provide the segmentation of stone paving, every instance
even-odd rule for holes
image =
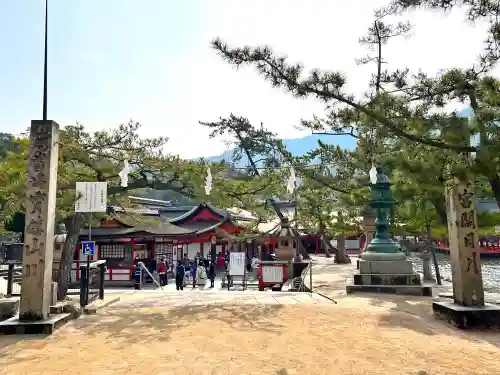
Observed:
[[[121,296],[121,300],[108,308],[120,308],[124,307],[133,308],[160,307],[176,306],[199,305],[216,305],[221,304],[244,305],[286,305],[305,304],[309,305],[316,304],[333,304],[332,301],[316,293],[271,292],[237,291],[176,291],[172,292],[164,291],[153,290],[149,291],[141,291],[131,292]]]

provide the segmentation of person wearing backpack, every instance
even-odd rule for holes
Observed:
[[[196,282],[199,287],[202,288],[205,286],[207,277],[206,270],[203,263],[201,261],[197,268],[196,273]]]

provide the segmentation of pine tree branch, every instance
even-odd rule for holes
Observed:
[[[345,81],[341,75],[337,73],[313,71],[307,79],[299,79],[303,69],[300,64],[290,65],[284,57],[275,57],[270,47],[260,47],[252,49],[248,47],[240,48],[230,48],[222,40],[217,38],[212,43],[213,48],[218,51],[222,58],[237,67],[244,65],[254,65],[263,77],[270,81],[273,87],[283,87],[297,97],[304,97],[312,95],[325,102],[333,100],[343,103],[372,118],[386,127],[388,131],[395,135],[415,142],[442,149],[446,149],[461,152],[477,152],[476,147],[449,144],[433,139],[418,136],[404,131],[394,122],[387,118],[384,114],[375,111],[355,101],[353,97],[340,93]]]

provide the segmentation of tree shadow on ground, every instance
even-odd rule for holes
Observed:
[[[406,329],[412,330],[418,333],[430,336],[446,334],[460,337],[472,342],[487,342],[497,347],[500,347],[500,337],[498,329],[475,329],[461,330],[446,322],[435,317],[432,310],[432,303],[434,299],[427,297],[417,297],[398,295],[365,294],[358,297],[369,299],[369,304],[375,307],[389,306],[389,312],[381,316],[379,320],[379,325],[390,327],[400,327]]]
[[[275,323],[270,324],[270,319],[281,309],[282,305],[187,305],[183,306],[171,306],[147,308],[129,308],[125,306],[103,310],[99,315],[86,315],[69,323],[51,336],[40,335],[26,336],[0,336],[0,357],[4,366],[22,359],[23,354],[21,352],[9,350],[11,346],[22,340],[33,340],[37,349],[42,349],[52,340],[57,340],[57,335],[73,335],[76,342],[88,339],[89,336],[103,341],[107,341],[115,345],[124,346],[154,341],[159,342],[168,342],[175,330],[193,325],[200,321],[208,321],[213,324],[213,329],[217,330],[218,325],[234,328],[237,333],[259,330],[280,335],[283,331],[283,326]]]
[[[172,332],[178,329],[192,325],[201,320],[211,321],[216,330],[218,322],[236,329],[240,332],[262,330],[279,334],[282,327],[268,321],[281,307],[280,305],[191,305],[182,306],[169,306],[162,308],[152,308],[130,309],[125,307],[111,309],[101,316],[90,316],[73,322],[74,327],[87,335],[105,335],[112,339],[122,340],[126,343],[139,343],[153,340],[162,341],[170,341]]]
[[[3,350],[21,341],[42,341],[50,337],[50,335],[42,334],[37,334],[35,335],[0,335],[0,356],[4,355],[3,354]]]

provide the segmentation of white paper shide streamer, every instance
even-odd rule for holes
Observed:
[[[207,169],[207,174],[205,182],[205,191],[206,195],[210,195],[210,193],[212,189],[212,176],[211,171],[209,166]]]
[[[128,185],[128,177],[130,170],[128,160],[124,160],[124,166],[122,170],[118,174],[121,180],[121,186],[123,187],[127,187]]]
[[[372,184],[376,184],[377,180],[377,174],[378,174],[376,166],[372,164],[372,166],[369,172],[369,177]]]
[[[290,170],[290,176],[287,185],[287,192],[292,195],[295,190],[296,182],[296,178],[295,171],[293,167],[291,167]]]

